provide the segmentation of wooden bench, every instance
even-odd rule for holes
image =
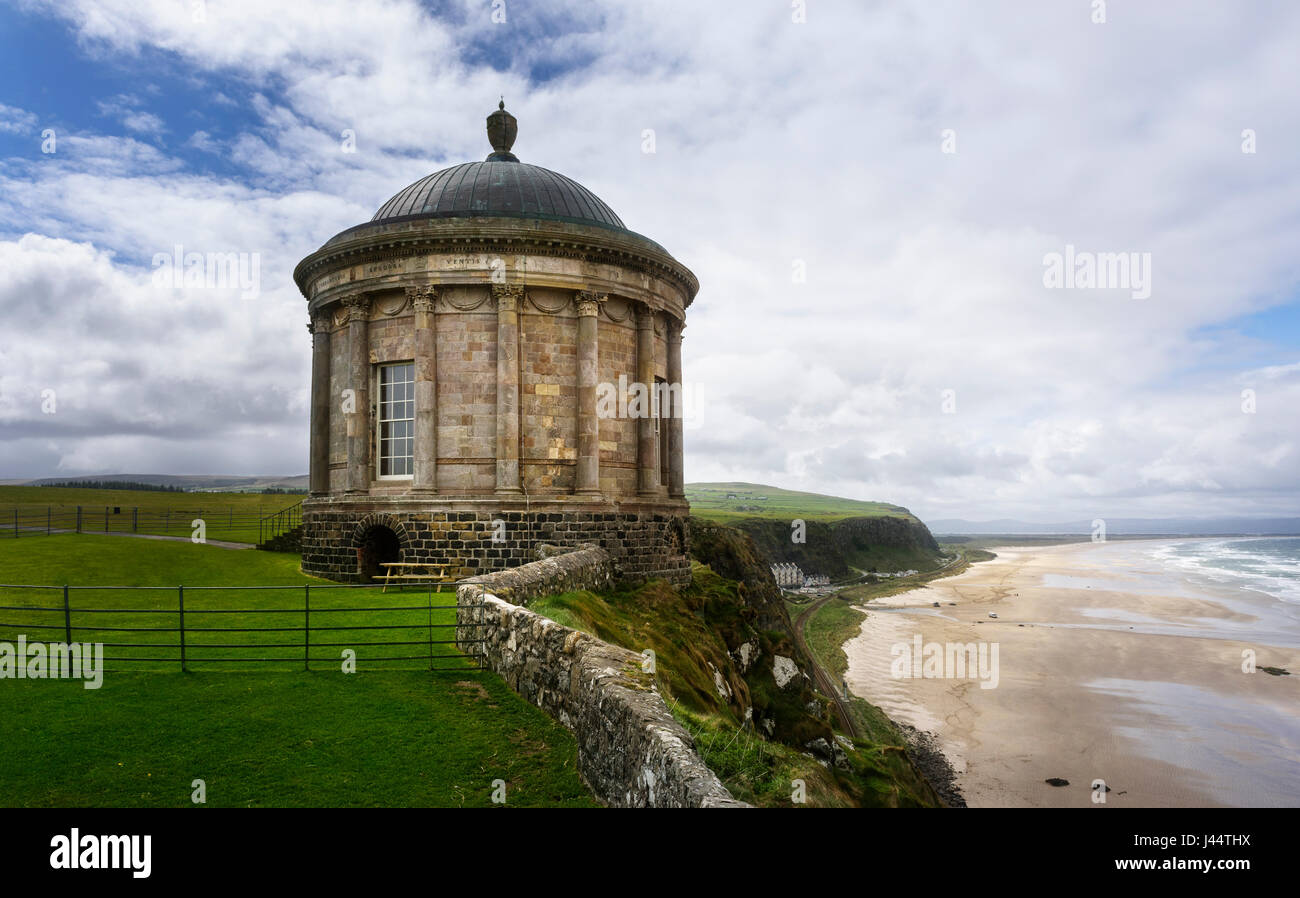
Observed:
[[[422,562],[381,562],[380,567],[385,568],[379,579],[384,582],[383,592],[396,581],[400,584],[407,581],[418,581],[422,583],[439,583],[438,591],[441,592],[441,584],[446,581],[443,571],[447,565]],[[421,569],[425,573],[418,573]]]

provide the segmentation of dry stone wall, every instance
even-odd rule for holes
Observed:
[[[578,771],[599,800],[618,807],[748,807],[735,799],[695,752],[691,734],[675,720],[654,685],[653,675],[642,670],[642,656],[554,622],[502,597],[502,593],[521,603],[540,595],[580,588],[600,588],[612,582],[614,564],[604,549],[591,547],[544,559],[518,568],[478,577],[458,583],[458,640],[469,649],[471,640],[481,640],[487,666],[502,676],[516,692],[554,717],[574,733],[578,743]]]

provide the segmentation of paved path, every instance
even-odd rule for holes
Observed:
[[[131,533],[114,531],[82,531],[87,535],[103,535],[169,541],[191,542],[191,538],[187,536],[175,536],[152,534]],[[236,550],[245,549],[255,549],[254,544],[215,540],[207,540],[202,544],[223,548]],[[44,535],[48,533],[56,534],[77,533],[73,530],[56,528],[48,531],[44,528],[19,528],[26,531]]]

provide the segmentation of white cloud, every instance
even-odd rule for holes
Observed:
[[[520,121],[519,156],[582,180],[637,230],[664,244],[701,277],[684,348],[687,378],[704,384],[711,400],[709,426],[687,433],[689,479],[755,480],[897,502],[930,517],[1024,517],[1295,512],[1299,489],[1296,363],[1260,364],[1260,341],[1203,331],[1291,297],[1299,280],[1296,157],[1300,121],[1291,92],[1299,11],[1277,6],[1130,6],[1102,27],[1089,23],[1086,5],[956,4],[810,5],[807,25],[795,25],[781,4],[510,4],[507,24],[493,25],[486,5],[468,2],[437,22],[414,3],[208,4],[206,22],[194,23],[188,5],[159,0],[52,3],[89,52],[122,63],[149,46],[171,52],[195,75],[238,79],[211,91],[213,109],[249,108],[257,122],[232,136],[166,122],[120,122],[135,133],[191,132],[188,147],[219,153],[246,172],[240,180],[194,173],[176,158],[126,136],[69,135],[55,158],[0,166],[0,213],[92,255],[99,285],[142,314],[154,299],[113,279],[140,277],[141,260],[181,242],[196,249],[261,251],[266,284],[254,335],[246,316],[189,305],[162,315],[187,354],[211,359],[214,327],[253,356],[281,338],[277,370],[303,390],[308,355],[290,271],[298,259],[426,172],[487,153],[481,122],[501,92]],[[1154,294],[1141,302],[1121,291],[1051,290],[1042,285],[1042,255],[1064,248],[1152,253]],[[39,433],[66,466],[129,456],[132,438],[117,417],[92,443],[59,437],[10,412],[9,433]],[[4,246],[54,289],[67,259],[22,239]],[[223,454],[211,444],[212,469],[301,472],[306,464]],[[170,441],[148,435],[151,465],[177,470]],[[278,425],[276,446],[305,444],[303,420]],[[268,407],[226,400],[233,422],[252,420]],[[259,379],[231,373],[228,386],[198,381],[242,397]],[[82,376],[131,389],[127,367]],[[155,429],[187,416],[159,397]],[[37,383],[44,363],[24,355],[19,376]],[[1240,389],[1259,388],[1257,413],[1240,412]],[[1258,131],[1259,152],[1240,153],[1241,129]],[[86,309],[85,291],[63,287],[69,309]],[[941,153],[942,130],[956,131],[957,154]],[[655,129],[657,153],[641,153],[643,130]],[[356,133],[357,154],[340,151],[342,130]],[[550,66],[563,73],[537,85],[528,74]],[[941,390],[955,391],[957,413],[942,413]],[[807,283],[791,283],[793,260],[807,264]]]
[[[37,128],[38,118],[33,114],[20,108],[0,103],[0,133],[8,133],[24,135],[29,134],[34,134]]]

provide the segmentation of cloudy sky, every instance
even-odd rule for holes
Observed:
[[[1300,514],[1300,4],[1066,0],[1009,2],[500,2],[216,0],[0,0],[0,478],[102,473],[305,473],[310,342],[291,271],[298,260],[423,174],[488,153],[482,121],[502,93],[519,121],[518,156],[576,178],[696,272],[702,287],[688,316],[683,365],[702,402],[687,436],[687,480],[744,480],[905,504],[923,517],[1058,519],[1171,515]],[[180,244],[188,251],[258,254],[259,291],[158,287],[152,259]],[[1047,286],[1048,258],[1133,252],[1147,284]]]

